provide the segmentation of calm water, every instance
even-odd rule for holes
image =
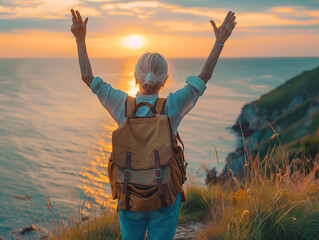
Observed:
[[[11,229],[15,230],[37,221],[34,216],[40,216],[41,220],[56,221],[48,209],[47,196],[53,205],[55,217],[60,209],[63,220],[69,215],[85,200],[93,199],[96,206],[109,206],[109,191],[106,165],[111,149],[111,133],[116,128],[116,124],[101,105],[97,98],[81,80],[77,59],[0,59],[0,216],[0,235],[9,238]],[[216,67],[213,77],[208,84],[208,88],[195,107],[182,121],[179,130],[186,146],[186,158],[189,163],[189,182],[203,184],[205,176],[203,164],[210,168],[215,166],[222,170],[226,154],[235,148],[236,136],[227,129],[235,120],[244,104],[255,99],[304,70],[311,69],[319,65],[319,58],[259,58],[255,59],[220,59]],[[92,64],[95,76],[100,76],[115,87],[128,92],[133,95],[136,90],[133,77],[133,69],[136,59],[93,59]],[[184,86],[187,75],[197,75],[200,71],[205,59],[170,59],[171,77],[169,84],[159,96],[165,97],[171,91],[175,91]],[[31,198],[36,207],[27,199],[23,200],[14,198],[25,194]],[[218,167],[213,146],[217,148],[220,163]]]

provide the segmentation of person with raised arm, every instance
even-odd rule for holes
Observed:
[[[168,116],[173,134],[178,137],[177,129],[183,118],[195,105],[197,101],[207,88],[206,84],[212,75],[220,54],[227,40],[236,26],[235,12],[229,11],[220,27],[217,27],[213,20],[210,21],[215,34],[215,42],[211,51],[201,71],[198,76],[189,76],[186,80],[186,85],[182,88],[173,93],[169,93],[164,102],[161,109],[160,114]],[[167,205],[163,204],[163,206],[155,210],[147,211],[132,211],[119,207],[122,202],[118,200],[118,209],[122,238],[125,240],[144,240],[146,229],[148,229],[148,239],[155,240],[172,240],[174,237],[181,205],[181,201],[184,201],[184,192],[182,188],[182,183],[178,182],[173,192],[173,197],[169,203],[164,201]],[[111,85],[99,77],[94,77],[88,56],[85,41],[88,18],[83,21],[79,12],[71,9],[73,25],[72,23],[71,31],[76,39],[78,53],[78,57],[82,79],[92,91],[96,94],[102,105],[110,114],[119,126],[128,118],[127,107],[127,103],[128,99],[132,99],[127,93],[118,89],[114,89]],[[153,117],[160,91],[163,88],[168,77],[168,66],[164,57],[158,53],[151,53],[147,52],[140,57],[135,66],[135,76],[136,82],[139,86],[139,91],[133,101],[134,101],[137,107],[140,103],[147,105],[134,110],[134,116],[143,118],[148,117]],[[118,184],[110,168],[111,159],[110,158],[108,170],[113,199],[117,199],[121,196],[122,189],[117,189]],[[140,193],[150,190],[132,184],[130,190],[135,189]],[[133,198],[126,199],[126,207],[133,210],[136,205],[130,203]],[[132,171],[125,169],[123,179],[130,179]],[[135,197],[145,199],[149,197],[150,193],[146,196],[136,194]],[[127,160],[130,165],[134,157],[129,154]],[[164,176],[158,175],[155,174],[156,181]],[[159,185],[157,185],[156,191],[159,191]],[[160,171],[162,169],[156,168],[155,170]],[[125,175],[126,171],[130,174]]]

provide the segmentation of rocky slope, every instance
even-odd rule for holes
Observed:
[[[306,136],[314,134],[319,127],[319,67],[302,73],[285,82],[284,84],[264,95],[257,100],[245,105],[242,109],[242,111],[232,128],[240,137],[244,136],[245,140],[238,145],[236,150],[228,154],[226,161],[229,167],[235,174],[243,169],[244,161],[244,145],[254,153],[259,152],[261,156],[271,147],[278,142],[277,135],[281,143],[287,148],[284,150],[292,151],[296,150],[300,145],[300,141]],[[226,166],[222,174],[227,172]]]

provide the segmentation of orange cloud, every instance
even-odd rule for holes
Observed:
[[[197,25],[194,24],[189,22],[175,21],[153,21],[154,26],[158,27],[162,27],[165,28],[165,31],[170,32],[187,32],[204,31],[208,31],[213,29],[214,28],[209,29],[209,25],[205,24]]]
[[[280,7],[275,7],[270,9],[270,12],[280,13],[287,14],[298,17],[319,17],[319,11],[317,10],[310,10],[306,9],[303,7],[296,7],[278,6]]]
[[[179,8],[179,6],[160,2],[158,1],[133,1],[135,2],[119,3],[112,3],[103,5],[101,8],[105,10],[109,14],[113,14],[116,12],[120,15],[129,15],[128,13],[129,12],[133,13],[130,15],[134,15],[143,20],[148,18],[160,9],[164,9],[169,11],[173,9]],[[119,10],[123,10],[128,11],[123,14],[123,11],[116,11],[117,9]]]
[[[120,3],[116,4],[117,6],[118,7],[122,9],[129,9],[142,7],[146,7],[155,8],[161,6],[165,6],[165,4],[155,1],[135,1],[137,2]]]
[[[164,7],[167,5],[165,4],[160,2],[154,1],[134,1],[136,2],[120,3],[112,3],[103,5],[101,8],[107,10],[112,10],[116,9],[129,10],[136,12],[140,12],[142,11],[141,8],[153,8]]]
[[[19,1],[13,2],[20,5],[10,7],[0,6],[0,12],[7,13],[9,14],[0,16],[0,19],[28,18],[56,19],[65,19],[70,13],[69,9],[73,7],[77,4],[79,4],[79,0],[71,0],[67,1],[57,0],[53,1],[47,0],[41,0],[40,4],[36,4],[32,5],[31,3],[25,3],[23,4]],[[94,8],[85,7],[78,5],[77,8],[83,15],[90,16],[100,16],[100,11]]]
[[[241,19],[238,25],[242,27],[250,27],[257,26],[255,27],[262,26],[269,26],[290,25],[308,25],[317,24],[319,23],[319,19],[314,19],[300,20],[294,19],[296,20],[282,18],[274,14],[268,13],[249,13],[243,14],[239,13],[237,19]]]
[[[108,11],[108,14],[111,15],[126,15],[130,16],[134,15],[132,12],[128,11]]]
[[[236,12],[237,20],[239,19],[238,26],[242,27],[265,26],[274,25],[272,26],[285,25],[306,25],[317,24],[319,23],[319,19],[286,19],[279,13],[288,13],[292,14],[297,17],[304,16],[315,17],[319,16],[319,11],[301,9],[292,7],[279,7],[270,9],[269,12],[255,12],[257,13],[249,12]],[[199,16],[204,16],[208,17],[221,24],[225,17],[225,10],[219,10],[200,8],[186,8],[188,9],[180,8],[176,8],[172,9],[173,12],[186,13]]]

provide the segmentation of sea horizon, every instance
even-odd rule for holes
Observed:
[[[226,57],[220,56],[219,59],[250,59],[279,58],[319,58],[319,56],[252,56],[232,57]],[[77,55],[73,57],[0,57],[0,59],[78,59]],[[137,58],[141,55],[135,55],[137,56],[125,57],[90,57],[90,59],[132,59]],[[165,57],[168,59],[206,59],[208,58],[204,56],[202,57]],[[149,51],[144,51],[147,52]]]

